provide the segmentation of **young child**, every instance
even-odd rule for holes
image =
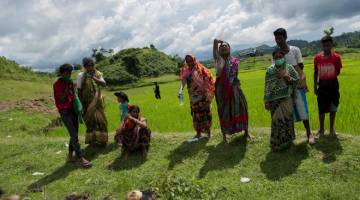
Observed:
[[[121,122],[123,122],[127,116],[129,111],[129,106],[131,106],[130,102],[129,104],[129,99],[126,93],[119,91],[121,92],[115,92],[114,95],[116,96],[119,103],[119,108],[120,112]]]

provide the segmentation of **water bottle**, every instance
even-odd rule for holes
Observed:
[[[184,97],[182,93],[180,93],[178,97],[179,98],[179,102],[180,106],[184,105]]]

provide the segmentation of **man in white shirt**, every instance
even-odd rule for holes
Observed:
[[[278,28],[278,29],[274,31],[274,35],[277,45],[285,54],[285,63],[293,65],[297,72],[298,72],[299,78],[298,86],[296,91],[296,96],[294,100],[294,121],[302,121],[306,130],[307,135],[309,144],[314,144],[315,142],[314,138],[311,132],[309,121],[309,115],[307,101],[306,96],[306,92],[308,92],[308,88],[306,84],[306,78],[302,68],[304,68],[303,61],[300,49],[297,47],[288,45],[286,41],[287,39],[287,34],[286,30],[282,28]]]

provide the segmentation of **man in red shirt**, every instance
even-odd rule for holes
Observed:
[[[340,73],[342,66],[341,59],[340,55],[332,51],[333,41],[331,36],[324,36],[321,40],[323,52],[317,54],[314,59],[314,91],[317,96],[318,105],[319,111],[319,119],[320,123],[319,136],[324,136],[324,127],[325,113],[330,112],[330,136],[336,136],[334,128],[335,118],[339,101],[340,96],[339,91],[339,85],[337,77]]]
[[[71,74],[73,67],[69,64],[62,64],[59,69],[59,79],[55,82],[53,86],[55,103],[58,110],[60,114],[62,120],[69,133],[70,137],[69,148],[68,161],[73,161],[73,153],[74,151],[82,166],[87,167],[91,166],[91,162],[90,162],[84,158],[81,152],[80,146],[78,138],[78,129],[79,125],[78,118],[77,114],[75,113],[74,104],[74,96],[76,95],[74,92],[74,84],[71,79]]]

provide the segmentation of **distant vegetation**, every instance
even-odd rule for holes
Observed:
[[[48,80],[53,77],[54,77],[54,74],[43,72],[34,72],[31,67],[25,67],[21,66],[17,63],[2,56],[0,56],[0,78],[4,79],[19,80]]]
[[[164,53],[157,50],[153,44],[150,48],[146,47],[142,48],[134,48],[124,49],[118,52],[111,56],[107,57],[103,59],[97,63],[97,67],[104,75],[105,80],[110,84],[124,84],[138,81],[139,80],[144,77],[157,77],[164,74],[171,73],[176,73],[178,70],[178,64],[182,60],[177,56],[172,57]]]

